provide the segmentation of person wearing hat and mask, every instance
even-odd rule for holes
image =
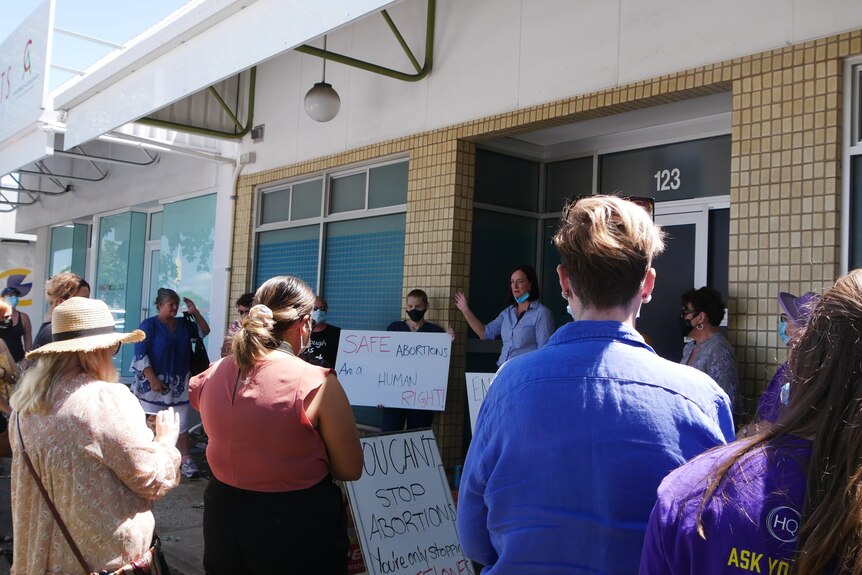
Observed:
[[[778,368],[758,401],[757,414],[757,420],[753,423],[742,426],[737,435],[740,439],[763,431],[766,426],[777,421],[789,401],[790,381],[788,370],[788,362],[784,361]],[[808,292],[798,297],[787,292],[779,292],[778,301],[781,312],[778,325],[778,335],[784,345],[791,349],[798,339],[808,320],[809,316],[821,296],[813,292]]]
[[[52,341],[27,354],[27,360],[39,359],[24,375],[11,401],[14,412],[10,421],[10,442],[12,446],[12,513],[13,517],[15,573],[50,573],[112,572],[128,563],[142,558],[150,549],[154,530],[153,503],[179,484],[180,454],[176,447],[179,423],[172,410],[163,411],[156,419],[155,434],[146,426],[143,410],[128,388],[120,383],[112,359],[123,343],[141,342],[146,335],[138,329],[130,333],[115,332],[113,316],[104,302],[73,296],[55,307],[52,313]],[[50,500],[68,530],[68,537],[62,532],[46,498]],[[81,561],[70,550],[70,539],[80,551]],[[41,493],[39,483],[47,490]]]
[[[31,322],[28,314],[17,310],[21,293],[17,287],[6,287],[0,292],[0,296],[11,306],[12,312],[8,319],[0,317],[0,338],[5,344],[12,356],[15,363],[21,362],[24,358],[25,353],[32,349],[32,333]]]

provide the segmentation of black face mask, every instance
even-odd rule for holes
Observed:
[[[418,309],[412,309],[407,311],[408,317],[415,323],[421,321],[425,314],[426,310]]]
[[[681,336],[686,337],[692,331],[693,327],[691,320],[686,319],[682,317],[679,317],[678,320]]]
[[[1,319],[0,322],[0,330],[6,329],[12,326],[12,319],[10,315],[10,317]]]

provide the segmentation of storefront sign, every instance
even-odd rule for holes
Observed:
[[[475,575],[471,562],[463,555],[457,533],[455,507],[433,432],[421,431],[362,438],[364,467],[362,479],[346,484],[355,525],[368,572],[373,575]]]
[[[466,385],[467,397],[471,426],[471,431],[475,431],[476,423],[481,405],[484,400],[489,388],[497,373],[466,373]]]
[[[654,198],[658,201],[665,201],[714,196],[726,196],[730,190],[731,136],[716,137],[622,152],[600,156],[600,193]]]
[[[340,337],[335,373],[345,390],[352,406],[379,406],[439,411],[445,410],[451,342],[451,337],[445,333],[422,333],[348,330],[342,329]]]
[[[53,25],[53,0],[45,0],[0,46],[0,143],[40,119],[44,105],[48,75],[50,36]]]

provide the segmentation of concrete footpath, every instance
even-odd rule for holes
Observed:
[[[203,515],[203,494],[207,484],[207,479],[183,479],[181,484],[165,497],[157,502],[155,507],[156,527],[161,537],[167,561],[173,575],[202,575],[203,539],[202,525]],[[11,459],[0,459],[0,536],[12,534],[12,523],[10,489],[11,485],[10,477]],[[11,566],[4,557],[0,557],[0,575],[9,575]],[[0,542],[0,550],[10,547],[11,543]],[[202,469],[206,470],[203,457],[197,457]]]

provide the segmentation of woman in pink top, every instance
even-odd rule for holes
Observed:
[[[213,476],[205,492],[204,531],[204,568],[208,575],[248,573],[295,573],[346,574],[348,545],[342,496],[332,479],[355,480],[362,474],[363,456],[353,415],[345,392],[331,370],[306,363],[297,357],[307,344],[313,327],[310,315],[316,297],[305,283],[295,277],[283,276],[270,279],[257,290],[253,305],[232,341],[231,353],[190,381],[190,402],[200,413],[209,438],[207,456]]]

